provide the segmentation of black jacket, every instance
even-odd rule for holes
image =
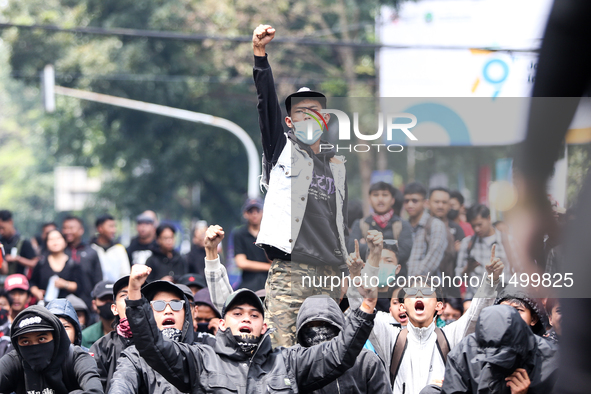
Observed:
[[[109,393],[114,394],[139,394],[148,393],[152,394],[177,393],[181,393],[161,375],[148,365],[135,346],[131,345],[121,353],[121,355],[117,362],[117,367],[111,383]],[[192,314],[190,308],[185,308],[185,318],[180,342],[190,344],[194,343],[195,335],[192,320]],[[211,337],[209,344],[214,344],[215,340]],[[187,297],[185,297],[185,305],[189,305]]]
[[[392,390],[388,380],[387,374],[384,365],[376,354],[366,349],[362,349],[353,366],[344,374],[322,388],[313,392],[318,394],[351,393],[364,393],[373,394],[386,393],[390,394]],[[342,332],[345,324],[345,317],[337,304],[332,298],[324,297],[310,297],[305,300],[298,314],[296,327],[297,327],[296,335],[298,343],[302,344],[301,337],[301,330],[307,323],[319,321],[324,321],[336,327]]]
[[[215,347],[200,344],[190,345],[164,340],[155,323],[150,306],[146,299],[128,300],[126,313],[135,336],[136,347],[147,363],[162,375],[181,392],[199,393],[203,392],[222,393],[237,392],[241,394],[250,393],[267,393],[280,392],[285,393],[308,392],[321,388],[341,375],[354,364],[356,358],[370,334],[373,324],[374,314],[367,314],[359,310],[353,311],[339,336],[318,346],[307,348],[297,345],[293,347],[272,349],[269,331],[264,335],[257,350],[253,356],[246,355],[238,346],[229,329],[224,331],[217,331]]]
[[[133,344],[133,338],[128,339],[121,336],[115,330],[102,337],[93,344],[90,349],[90,353],[93,354],[96,362],[101,383],[104,389],[105,393],[109,392],[111,383],[116,370],[118,360],[120,356],[125,349]]]
[[[96,364],[90,355],[77,346],[71,345],[65,329],[59,319],[42,306],[30,306],[26,311],[33,311],[50,322],[54,328],[53,332],[55,344],[51,363],[46,369],[38,373],[29,368],[20,355],[20,350],[16,337],[11,338],[14,349],[0,359],[0,393],[8,393],[25,394],[29,392],[42,392],[46,389],[52,389],[55,394],[65,394],[73,392],[96,393],[103,393],[96,368]],[[22,320],[23,312],[13,321],[13,326],[17,327]]]
[[[483,309],[478,320],[475,333],[469,335],[450,351],[446,365],[445,376],[441,392],[449,394],[454,393],[511,393],[504,379],[509,376],[518,368],[524,368],[527,372],[531,383],[527,394],[548,393],[553,392],[558,366],[557,346],[550,341],[534,334],[513,307],[502,305],[495,305]]]
[[[171,259],[164,254],[159,250],[154,250],[152,256],[149,257],[145,264],[153,269],[148,278],[148,282],[159,280],[163,277],[169,275],[173,277],[175,281],[188,272],[187,263],[184,257],[180,255],[177,251],[173,250]]]
[[[76,264],[80,266],[84,274],[77,280],[78,286],[76,293],[86,304],[91,311],[92,309],[92,298],[90,295],[96,284],[103,280],[103,274],[99,256],[95,250],[85,243],[80,243],[76,248],[67,247],[65,253],[69,255]]]

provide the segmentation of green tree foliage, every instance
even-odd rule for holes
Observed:
[[[246,193],[247,180],[246,155],[240,142],[223,130],[105,105],[58,97],[56,112],[41,123],[43,138],[48,150],[60,165],[81,165],[103,174],[106,180],[94,207],[135,214],[147,209],[155,209],[168,218],[200,217],[226,225],[239,221],[238,209]],[[39,86],[38,73],[48,62],[55,65],[58,85],[118,96],[206,113],[230,119],[244,128],[260,146],[256,108],[256,96],[252,82],[252,52],[250,43],[209,40],[193,42],[47,32],[41,30],[9,29],[2,35],[11,47],[9,59],[12,72],[32,88]],[[374,42],[374,20],[380,4],[397,2],[346,0],[271,1],[217,0],[82,0],[32,0],[24,2],[12,0],[3,12],[4,18],[20,24],[51,24],[67,28],[87,26],[205,33],[212,36],[250,36],[254,27],[260,23],[269,23],[277,28],[277,37],[309,38],[313,40]],[[269,55],[278,84],[278,96],[282,97],[302,86],[322,90],[333,96],[371,96],[376,93],[372,50],[333,46],[306,46],[274,42],[269,48]]]
[[[43,136],[43,114],[38,101],[38,87],[27,86],[10,78],[7,60],[9,47],[0,40],[0,209],[9,209],[13,212],[19,231],[29,235],[34,235],[40,222],[53,220],[53,159],[47,152]]]

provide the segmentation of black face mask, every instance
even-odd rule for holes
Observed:
[[[51,362],[54,350],[54,340],[46,343],[42,344],[27,346],[19,346],[21,355],[26,363],[36,372],[40,372],[47,368]]]
[[[105,304],[97,307],[98,311],[99,311],[99,315],[102,319],[107,320],[109,321],[114,319],[114,316],[111,310],[111,303],[107,303]]]
[[[456,220],[459,215],[459,210],[455,210],[451,209],[447,214],[447,218],[452,221]]]
[[[261,336],[255,336],[251,334],[244,334],[240,335],[234,335],[235,340],[237,341],[238,345],[245,354],[250,355],[254,354],[260,342]]]
[[[204,332],[212,334],[214,334],[214,331],[212,327],[210,330],[209,325],[209,323],[207,322],[201,322],[203,323],[198,323],[197,326],[196,332]]]
[[[324,342],[330,340],[335,337],[339,334],[339,330],[337,327],[330,325],[325,325],[321,326],[317,326],[313,327],[309,326],[304,326],[300,334],[302,339],[302,345],[308,347],[316,345]]]

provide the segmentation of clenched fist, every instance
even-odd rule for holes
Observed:
[[[207,230],[205,235],[204,242],[204,246],[207,260],[215,260],[218,256],[217,252],[217,248],[221,241],[224,239],[225,233],[222,227],[218,225],[211,225]]]
[[[253,41],[253,51],[256,56],[265,56],[265,46],[274,38],[275,34],[275,29],[269,25],[260,25],[254,29],[253,34],[252,43]]]
[[[376,230],[369,230],[366,239],[370,255],[374,254],[381,257],[382,250],[383,246],[383,234]]]
[[[141,289],[142,285],[146,282],[147,278],[153,269],[145,265],[140,264],[136,264],[132,266],[130,275],[128,291],[128,298],[131,300],[136,300],[141,298]]]

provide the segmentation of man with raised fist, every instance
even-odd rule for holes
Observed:
[[[136,348],[147,363],[180,391],[186,393],[200,393],[205,392],[224,393],[238,390],[242,393],[284,392],[310,392],[323,387],[333,381],[354,365],[357,358],[373,327],[374,312],[377,294],[376,289],[366,289],[361,307],[352,311],[339,334],[330,340],[310,347],[272,348],[267,325],[264,321],[265,310],[261,301],[255,293],[245,288],[229,294],[222,308],[222,317],[214,346],[199,344],[190,345],[174,341],[165,340],[154,319],[150,304],[140,291],[151,270],[147,265],[133,265],[131,272],[126,312],[135,340]],[[224,235],[220,226],[212,226],[208,231],[206,246],[209,263],[225,273],[216,252],[212,255]],[[209,287],[214,287],[211,281]]]
[[[320,279],[341,275],[341,270],[346,269],[345,231],[347,220],[347,192],[345,163],[344,156],[335,156],[335,150],[321,149],[321,136],[326,130],[330,115],[321,113],[326,107],[326,98],[322,93],[303,88],[289,95],[285,101],[287,116],[283,118],[265,48],[274,38],[276,31],[269,25],[259,25],[253,32],[254,70],[253,74],[258,96],[258,109],[263,151],[263,165],[262,184],[267,190],[262,221],[256,244],[264,249],[272,263],[265,287],[267,295],[265,299],[269,324],[277,330],[273,337],[274,344],[289,346],[295,343],[296,316],[303,301],[309,296],[323,294],[335,299],[340,298],[340,290],[329,286],[305,286],[303,278],[317,278],[315,283],[331,283]]]

